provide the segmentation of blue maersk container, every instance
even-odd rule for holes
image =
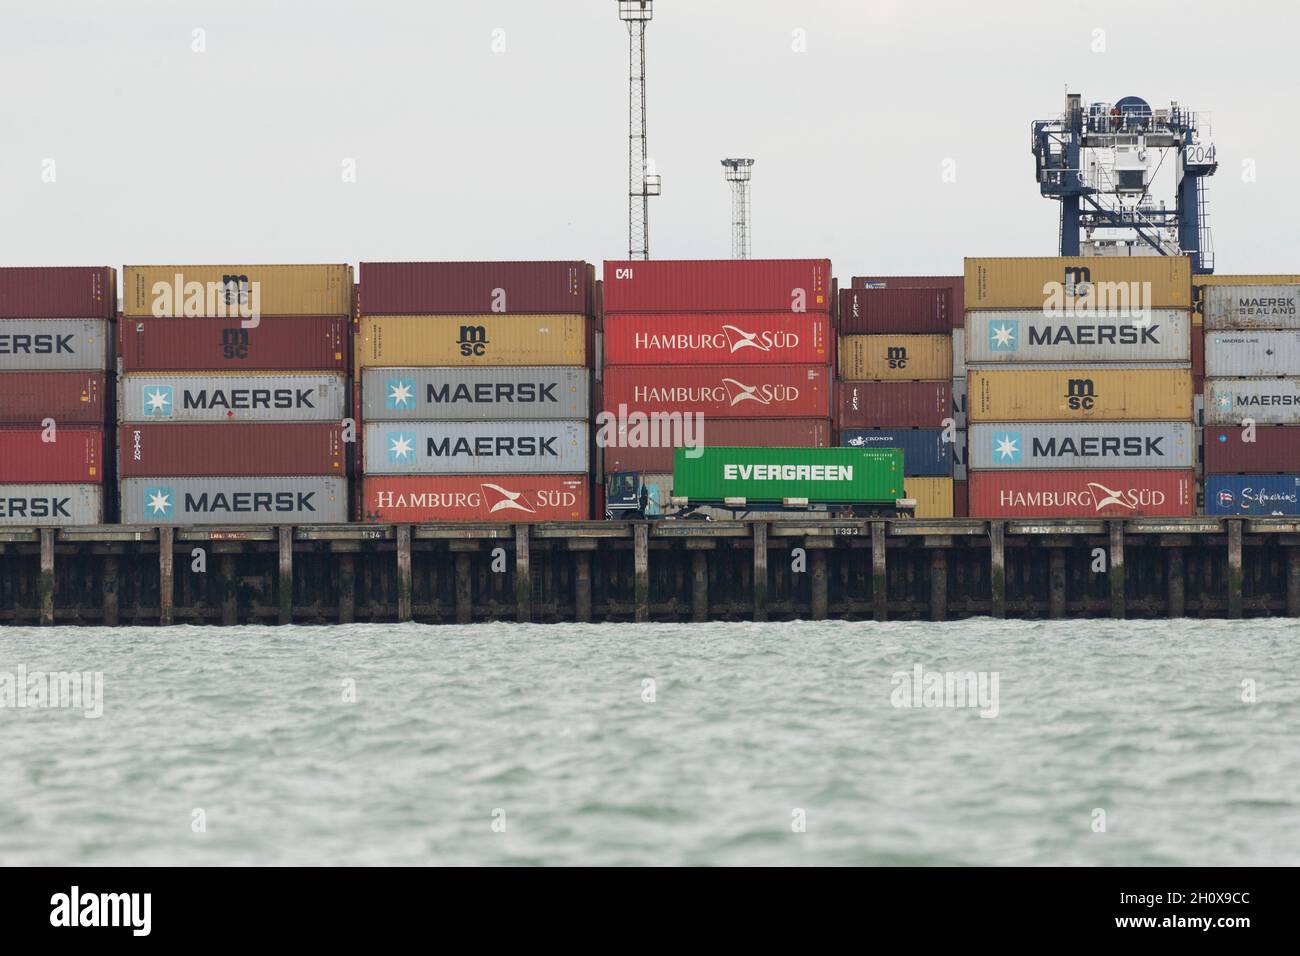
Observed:
[[[843,447],[874,449],[898,448],[904,451],[904,473],[906,477],[953,477],[953,443],[944,441],[944,430],[937,428],[899,428],[895,429],[846,429],[841,431],[839,444]]]
[[[1300,475],[1208,475],[1205,480],[1205,514],[1213,516],[1237,516],[1300,515]]]

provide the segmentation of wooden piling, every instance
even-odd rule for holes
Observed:
[[[811,619],[820,621],[827,619],[828,609],[828,593],[827,556],[825,548],[808,548],[808,556],[810,560],[811,609]]]
[[[1300,617],[1300,547],[1289,545],[1286,549],[1287,559],[1286,604],[1287,615],[1293,617]]]
[[[1061,619],[1065,617],[1066,609],[1066,552],[1064,548],[1052,547],[1049,554],[1049,619]]]
[[[1125,566],[1124,552],[1125,538],[1124,521],[1109,521],[1109,560],[1108,564],[1110,591],[1110,617],[1118,619],[1126,617]]]
[[[174,620],[174,528],[170,526],[163,526],[158,528],[159,556],[159,625],[170,626]]]
[[[994,618],[1005,618],[1006,614],[1005,530],[1005,523],[1001,521],[989,521],[990,556],[991,613]]]
[[[413,619],[411,577],[411,525],[397,525],[396,533],[397,573],[396,587],[397,593],[397,622],[409,622]]]
[[[338,575],[338,624],[352,624],[355,620],[355,561],[353,553],[345,551],[338,555],[339,564]]]
[[[708,568],[708,554],[706,550],[699,549],[692,551],[692,621],[696,623],[703,623],[709,621],[709,591]]]
[[[55,555],[55,528],[42,528],[39,533],[40,547],[40,566],[39,589],[40,612],[39,621],[41,626],[52,626],[55,621],[55,573],[54,569]]]
[[[514,529],[515,535],[515,578],[516,620],[521,623],[529,623],[532,617],[532,581],[530,561],[530,526],[526,524],[517,524]]]
[[[471,564],[471,557],[467,551],[458,551],[455,557],[455,578],[456,622],[460,624],[468,624],[473,622]]]
[[[1180,618],[1185,616],[1185,581],[1184,552],[1181,547],[1171,547],[1166,550],[1165,555],[1167,582],[1167,616],[1171,618]]]
[[[1226,521],[1228,540],[1228,569],[1227,576],[1228,598],[1228,618],[1233,619],[1242,617],[1243,591],[1242,562],[1242,519],[1230,519]]]
[[[647,622],[650,618],[649,596],[648,543],[648,524],[644,521],[634,523],[634,592],[635,604],[634,617],[637,622]]]
[[[945,621],[947,617],[947,552],[945,548],[935,547],[930,552],[931,571],[930,576],[930,617],[932,621],[939,622]]]
[[[874,520],[871,524],[872,582],[873,617],[877,621],[886,621],[888,616],[888,604],[886,566],[886,547],[885,540],[886,522]]]
[[[291,624],[293,620],[294,579],[293,574],[293,528],[288,526],[279,526],[278,531],[278,593],[279,601],[278,624],[283,625]]]
[[[238,622],[238,591],[235,578],[235,555],[228,551],[221,554],[220,568],[222,600],[222,626],[235,626]]]
[[[119,589],[118,582],[119,564],[118,555],[109,552],[105,557],[101,586],[102,602],[102,622],[104,626],[117,626],[119,622]]]
[[[766,522],[752,522],[751,529],[753,551],[752,558],[752,588],[753,600],[752,617],[755,622],[767,621],[768,560],[767,533],[768,527]]]
[[[574,550],[574,576],[575,620],[579,623],[591,623],[592,617],[591,549]]]

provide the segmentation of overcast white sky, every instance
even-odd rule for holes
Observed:
[[[100,0],[0,0],[0,264],[349,261],[394,259],[619,258],[626,256],[627,37],[614,0],[439,0],[435,2]],[[1211,113],[1221,166],[1210,187],[1218,272],[1300,272],[1300,125],[1295,108],[1299,12],[1283,2],[1016,0],[1009,2],[851,2],[847,0],[657,0],[648,35],[650,152],[664,180],[664,195],[651,204],[651,252],[655,258],[729,256],[729,193],[718,161],[725,156],[753,156],[754,256],[830,256],[841,279],[866,272],[954,273],[965,255],[1050,255],[1056,252],[1057,206],[1039,196],[1033,176],[1029,123],[1059,113],[1066,84],[1090,101],[1140,95],[1159,108],[1172,100]],[[357,182],[343,183],[343,160],[355,160]],[[206,53],[192,52],[194,29],[205,30]],[[956,161],[956,183],[940,180],[948,158]],[[806,31],[806,53],[792,50],[795,30]],[[492,52],[495,29],[504,30],[506,52]],[[1242,181],[1246,160],[1254,163],[1255,182]],[[41,181],[51,158],[56,181]],[[1092,50],[1101,29],[1106,52]]]

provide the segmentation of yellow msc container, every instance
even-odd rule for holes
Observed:
[[[1025,368],[971,369],[968,374],[968,418],[970,422],[1192,421],[1192,377],[1190,368],[1146,367],[1102,367],[1094,366],[1059,369]]]
[[[356,343],[356,369],[389,366],[587,366],[589,322],[583,315],[482,314],[478,315],[422,315],[362,316]]]
[[[839,367],[842,380],[859,381],[939,380],[952,378],[952,340],[950,335],[883,335],[846,335],[839,338]]]
[[[257,315],[330,315],[347,316],[352,314],[353,271],[351,265],[156,265],[123,267],[123,317],[217,317]]]
[[[905,477],[905,496],[916,500],[916,509],[915,516],[919,519],[942,518],[950,518],[954,516],[954,479],[945,477]]]
[[[1056,311],[1109,310],[1165,308],[1190,309],[1192,277],[1190,257],[1156,256],[1148,257],[1087,257],[965,258],[964,289],[965,309],[1051,309]]]

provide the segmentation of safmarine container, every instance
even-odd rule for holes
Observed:
[[[1289,425],[1300,424],[1300,377],[1284,378],[1228,378],[1206,379],[1205,422],[1207,426],[1234,425],[1249,417],[1261,425]]]
[[[295,476],[291,477],[214,477],[198,478],[138,477],[122,479],[119,483],[122,523],[144,525],[235,525],[343,523],[347,520],[347,479],[340,477]]]
[[[119,418],[120,422],[189,421],[340,421],[345,417],[347,380],[344,373],[315,372],[257,373],[216,372],[200,373],[137,372],[124,375],[119,381]]]
[[[1196,442],[1191,422],[1085,422],[1081,423],[1017,423],[973,424],[968,433],[969,465],[973,470],[1116,469],[1193,468],[1196,463]]]
[[[116,270],[110,267],[1,267],[0,272],[0,318],[87,318],[110,319],[115,315],[117,307]]]
[[[1300,474],[1284,475],[1208,475],[1205,482],[1205,514],[1215,516],[1268,516],[1272,515],[1291,516],[1300,515]]]
[[[663,424],[652,430],[648,421],[640,426],[635,422],[610,419],[606,429],[604,420],[597,419],[597,446],[603,449],[604,473],[628,471],[663,473],[672,471],[674,450],[685,441],[695,444],[726,446],[802,447],[829,447],[831,438],[831,422],[827,419],[705,419],[699,425],[688,417],[679,428],[669,423],[665,432]],[[656,446],[641,444],[647,441],[656,441]],[[629,446],[634,440],[638,445]]]
[[[360,305],[366,314],[479,314],[485,313],[526,314],[593,314],[594,266],[583,261],[542,261],[538,262],[363,262],[360,266]]]
[[[915,517],[919,519],[950,518],[954,516],[954,480],[949,477],[930,477],[912,476],[905,479],[905,495],[916,502]]]
[[[585,366],[589,365],[591,321],[582,315],[497,315],[451,316],[419,315],[366,315],[361,317],[356,356],[357,368],[380,366]]]
[[[341,423],[189,423],[123,424],[118,429],[118,477],[175,476],[318,475],[346,476],[346,452]]]
[[[1071,310],[1186,309],[1191,308],[1192,276],[1189,256],[1125,257],[966,258],[964,289],[966,309],[1064,309]]]
[[[607,314],[626,312],[754,312],[777,311],[800,312],[827,312],[831,311],[832,273],[829,259],[797,260],[749,259],[745,260],[657,260],[605,261],[604,266],[604,309]]]
[[[0,323],[0,370],[46,371],[61,370],[107,370],[111,363],[111,344],[112,324],[104,320],[42,319],[7,319]]]
[[[904,462],[905,476],[930,477],[953,477],[953,442],[944,440],[944,429],[924,429],[896,428],[891,429],[845,429],[840,432],[839,445],[843,447],[873,449],[886,448],[896,448],[904,452]]]
[[[1262,426],[1253,429],[1253,434],[1240,427],[1206,427],[1203,432],[1204,463],[1206,473],[1238,473],[1249,474],[1272,473],[1300,473],[1300,426]],[[1253,440],[1244,440],[1249,433]]]
[[[1212,286],[1205,288],[1202,297],[1202,306],[1205,327],[1212,330],[1247,329],[1300,329],[1300,284],[1277,285]]]
[[[308,370],[347,370],[350,331],[348,318],[340,316],[263,316],[255,324],[237,319],[201,318],[147,318],[125,319],[118,324],[118,352],[124,372],[208,370],[245,371]]]
[[[1292,331],[1207,331],[1205,365],[1207,377],[1241,377],[1300,376],[1300,330]]]
[[[603,321],[604,365],[652,365],[675,364],[708,365],[826,364],[831,356],[830,319],[827,313],[642,313],[606,314]]]
[[[574,474],[589,470],[589,424],[577,421],[508,421],[448,422],[376,422],[365,425],[363,450],[366,474]]]
[[[851,287],[855,289],[943,288],[948,290],[951,296],[950,318],[954,328],[962,326],[965,309],[963,289],[964,283],[964,276],[870,276],[862,277],[856,276],[851,278]]]
[[[366,421],[393,420],[587,419],[591,416],[590,371],[579,367],[514,366],[493,368],[418,367],[366,369],[362,378],[363,417]]]
[[[1016,311],[1000,310],[968,313],[965,343],[967,362],[974,364],[1023,362],[1052,363],[1132,362],[1187,362],[1191,360],[1191,320],[1189,311],[1164,309],[1139,318],[1119,318],[1101,314],[1052,316],[1029,310]]]
[[[106,416],[105,372],[96,371],[22,372],[4,371],[0,374],[0,424],[39,425],[45,418],[52,418],[61,425],[78,424],[104,424]]]
[[[687,449],[677,449],[674,456],[673,495],[700,502],[745,499],[748,503],[806,499],[811,503],[836,504],[893,502],[902,496],[903,454],[900,450],[874,450],[839,448],[814,449],[705,447],[693,458]]]
[[[0,525],[19,526],[55,526],[64,527],[102,524],[103,518],[103,490],[101,484],[6,484],[0,485]]]
[[[1192,470],[1152,470],[970,471],[968,479],[969,515],[973,518],[1119,518],[1192,516],[1194,510],[1195,480]]]
[[[52,429],[33,427],[0,429],[0,483],[96,483],[103,480],[103,431],[99,428],[56,427]]]
[[[830,410],[831,374],[827,366],[782,365],[739,367],[663,366],[636,366],[606,367],[604,371],[603,398],[604,410],[616,414],[635,412],[656,413],[697,413],[716,418],[792,418],[801,417],[826,418]]]
[[[837,426],[841,428],[900,427],[941,427],[946,419],[954,415],[952,392],[953,383],[946,379],[932,381],[902,382],[837,382],[836,387],[837,398],[835,416]]]
[[[1161,420],[1192,421],[1191,370],[1184,368],[1163,368],[1067,367],[1052,369],[1018,367],[1002,369],[971,369],[968,378],[968,414],[970,422],[1104,420]]]
[[[857,288],[839,290],[838,328],[841,334],[948,334],[953,327],[951,290],[944,288]]]
[[[587,520],[590,516],[589,479],[587,475],[504,475],[476,476],[372,476],[365,479],[363,485],[363,520],[394,523],[487,521],[516,523]]]
[[[840,335],[838,346],[840,376],[846,380],[937,380],[950,378],[952,371],[952,341],[950,335]]]
[[[351,313],[352,271],[349,265],[169,265],[123,266],[123,317],[188,317],[261,315],[266,316],[323,315],[346,316]]]

